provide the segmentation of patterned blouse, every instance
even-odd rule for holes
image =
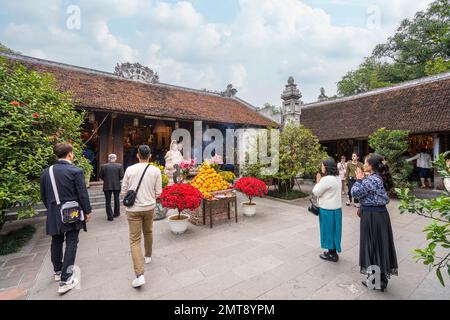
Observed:
[[[366,206],[383,206],[389,203],[390,199],[386,191],[381,177],[376,174],[373,174],[368,177],[362,180],[357,180],[353,186],[351,190],[352,196],[360,201],[361,205]]]

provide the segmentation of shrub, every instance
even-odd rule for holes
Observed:
[[[235,183],[234,188],[242,192],[247,196],[249,200],[249,204],[252,204],[252,199],[255,197],[262,197],[265,195],[267,195],[268,191],[266,184],[262,181],[258,179],[251,177],[243,177],[245,178],[241,178]]]
[[[56,160],[53,154],[53,147],[55,143],[65,141],[71,142],[74,146],[75,164],[82,168],[88,177],[92,169],[86,158],[82,157],[82,145],[80,130],[84,120],[84,112],[77,112],[74,108],[74,102],[71,95],[58,91],[56,81],[51,75],[43,74],[29,70],[21,65],[0,60],[0,208],[0,227],[3,221],[6,209],[20,205],[19,218],[29,217],[36,214],[32,207],[40,199],[39,186],[39,178],[42,170]]]
[[[172,209],[178,209],[178,218],[181,219],[181,212],[185,210],[185,209],[194,210],[200,206],[202,202],[203,196],[201,192],[194,187],[188,184],[176,184],[169,186],[165,187],[160,197],[162,205],[167,208]]]
[[[409,142],[408,140],[409,132],[402,130],[388,130],[384,128],[381,128],[369,137],[369,146],[374,149],[376,153],[385,157],[388,163],[395,187],[400,188],[410,187],[410,183],[408,182],[408,178],[413,169],[411,164],[405,161],[406,157],[403,155],[408,151]]]

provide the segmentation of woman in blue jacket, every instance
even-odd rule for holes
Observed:
[[[384,163],[384,159],[379,155],[374,154],[366,157],[364,167],[365,173],[370,174],[365,178],[361,169],[358,169],[356,175],[357,180],[351,190],[352,196],[360,200],[361,207],[359,213],[361,219],[360,224],[360,255],[359,262],[362,274],[368,275],[368,281],[362,281],[365,286],[383,291],[385,290],[391,275],[398,275],[398,266],[391,223],[388,211],[386,205],[390,202],[388,193],[393,186],[392,178],[389,172],[388,166]],[[373,286],[372,277],[376,281],[377,275],[371,275],[375,271],[380,271],[380,281]]]

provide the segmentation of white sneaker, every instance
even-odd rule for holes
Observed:
[[[61,280],[61,276],[62,272],[60,271],[56,272],[54,274],[54,279],[56,282],[60,282]]]
[[[58,289],[58,293],[60,294],[64,294],[74,288],[78,285],[79,281],[77,278],[72,276],[65,282],[60,282]]]
[[[145,284],[145,279],[144,275],[142,275],[136,278],[132,281],[132,287],[135,288],[141,287],[141,286]]]
[[[152,260],[152,258],[150,257],[145,257],[144,260],[145,260],[145,264],[150,264]]]

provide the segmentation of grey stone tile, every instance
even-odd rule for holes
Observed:
[[[29,263],[31,263],[35,257],[35,254],[30,254],[32,255],[28,255],[12,259],[8,260],[5,264],[4,267],[16,266],[19,265]]]
[[[18,286],[23,275],[18,275],[20,276],[9,277],[2,279],[0,279],[0,290],[8,289],[9,288]]]

